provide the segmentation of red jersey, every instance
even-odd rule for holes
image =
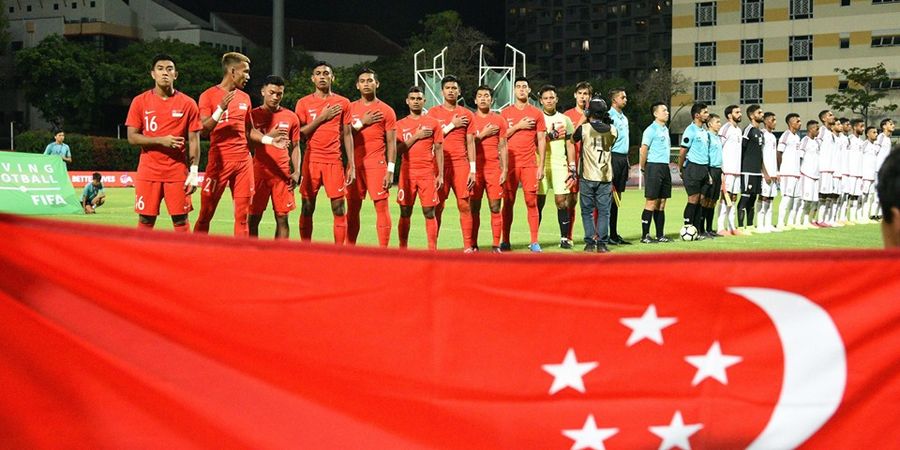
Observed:
[[[135,128],[146,137],[178,136],[185,138],[185,146],[175,149],[157,145],[143,146],[141,151],[137,174],[138,179],[146,181],[181,182],[185,180],[187,174],[186,151],[189,140],[189,132],[198,132],[202,130],[197,103],[193,99],[178,91],[171,97],[162,98],[151,89],[133,98],[125,123],[127,127]]]
[[[505,136],[508,128],[506,120],[498,114],[490,111],[487,116],[482,116],[476,113],[472,124],[473,132],[480,132],[486,125],[492,124],[500,128],[497,134],[493,135],[479,141],[476,138],[476,164],[479,169],[486,171],[500,171],[499,146],[500,138]]]
[[[428,112],[428,116],[436,119],[439,123],[441,128],[450,123],[455,115],[462,117],[468,117],[469,121],[467,126],[454,128],[447,135],[443,136],[444,140],[444,146],[445,164],[459,164],[468,163],[467,144],[467,134],[474,134],[475,130],[472,126],[474,115],[470,110],[458,105],[452,111],[442,105],[431,108]],[[443,133],[439,129],[438,132]]]
[[[428,116],[420,116],[416,118],[408,116],[396,122],[396,135],[398,141],[404,141],[408,139],[420,129],[431,129],[433,132],[432,136],[416,141],[413,146],[402,154],[402,165],[408,169],[410,178],[435,177],[435,165],[434,144],[445,142],[441,129],[441,124],[435,119]]]
[[[583,119],[585,119],[585,114],[577,109],[578,108],[572,107],[563,114],[570,118],[576,130],[579,126],[579,122]],[[578,161],[581,149],[581,141],[579,141],[574,144],[576,153],[576,161]]]
[[[536,157],[537,147],[537,140],[536,136],[537,132],[546,132],[546,125],[541,110],[531,105],[527,105],[521,110],[514,105],[509,105],[501,111],[500,115],[507,120],[508,127],[512,127],[524,118],[529,117],[535,121],[535,129],[518,130],[513,135],[508,138],[509,167],[537,167],[537,161]]]
[[[347,122],[352,123],[357,119],[361,120],[367,111],[380,111],[383,117],[381,121],[364,127],[354,133],[354,159],[356,167],[374,168],[386,165],[386,131],[396,129],[396,114],[392,108],[378,99],[368,105],[361,99],[350,103],[350,116]]]
[[[223,161],[245,161],[250,154],[246,132],[246,122],[249,118],[251,103],[250,96],[237,88],[235,94],[223,113],[215,127],[210,133],[210,156],[217,155]],[[217,109],[223,98],[228,92],[216,85],[201,93],[199,101],[200,115],[204,117],[212,116],[213,112]]]
[[[285,131],[292,144],[299,142],[300,138],[300,128],[299,121],[295,113],[288,109],[280,107],[273,113],[263,106],[259,106],[251,111],[252,122],[256,128],[263,133],[267,134],[276,128]],[[250,143],[254,150],[254,162],[257,167],[261,167],[264,171],[273,176],[284,176],[285,178],[290,176],[290,154],[294,148],[281,149],[272,145],[266,145],[255,143]]]
[[[312,134],[307,141],[307,153],[311,162],[331,164],[342,164],[341,151],[342,127],[348,123],[350,104],[348,98],[331,93],[324,97],[319,97],[315,94],[310,94],[298,100],[295,108],[301,127],[312,122],[328,107],[335,105],[341,105],[342,112],[326,122],[322,123]]]

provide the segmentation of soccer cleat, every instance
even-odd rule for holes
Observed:
[[[491,252],[494,253],[503,253],[500,247],[498,246],[492,246],[492,248]]]
[[[753,232],[753,233],[760,234],[767,234],[771,232],[771,231],[766,228],[756,228]]]
[[[632,243],[628,241],[624,240],[624,239],[621,235],[610,238],[609,243],[609,244],[616,245],[632,245]]]
[[[597,247],[595,244],[589,243],[590,244],[586,244],[584,248],[584,252],[590,252],[592,253],[597,251]]]
[[[721,237],[728,236],[730,236],[734,234],[729,230],[721,229],[716,232],[716,234]]]
[[[771,232],[779,233],[785,231],[781,228],[779,228],[773,226],[767,227],[767,229],[770,233]]]
[[[573,247],[573,242],[570,240],[566,238],[562,238],[560,241],[560,248],[565,249],[572,249]]]
[[[609,253],[610,251],[606,244],[601,243],[596,246],[596,252],[599,253]]]
[[[534,242],[529,245],[529,249],[531,252],[538,253],[542,252],[542,250],[540,244],[536,242]]]
[[[673,241],[665,236],[661,236],[656,239],[657,242],[662,243],[669,243]],[[699,236],[698,237],[699,239]]]
[[[710,239],[715,239],[721,236],[717,235],[719,234],[709,231],[706,232],[702,235]]]
[[[499,247],[501,251],[508,252],[506,251],[511,251],[511,244],[508,242],[502,242]]]
[[[477,253],[477,250],[475,248],[471,247],[470,248],[466,248],[464,251],[464,254],[472,254]]]
[[[651,235],[645,235],[641,240],[640,242],[646,244],[657,243],[658,241],[650,236]]]

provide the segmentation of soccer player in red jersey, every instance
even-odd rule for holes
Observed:
[[[270,145],[253,144],[254,155],[253,159],[255,187],[248,220],[250,236],[258,237],[258,227],[267,204],[271,200],[276,222],[275,239],[289,239],[289,227],[288,214],[297,207],[293,191],[297,184],[300,176],[300,128],[298,118],[292,110],[281,107],[285,82],[281,76],[270,75],[266,79],[261,89],[263,104],[251,111],[251,117],[254,127],[262,133],[284,133],[291,143],[291,151]]]
[[[389,190],[393,182],[396,156],[396,115],[393,109],[375,96],[379,84],[376,73],[370,68],[363,68],[358,72],[356,86],[362,97],[350,104],[350,117],[351,127],[354,131],[354,160],[356,164],[356,182],[347,187],[347,242],[355,245],[360,228],[360,212],[363,200],[368,192],[373,202],[376,213],[376,229],[380,247],[388,247],[392,225],[388,200]]]
[[[428,250],[436,250],[437,246],[438,227],[435,215],[435,207],[438,202],[438,190],[443,186],[444,160],[444,153],[442,148],[443,136],[440,123],[434,118],[421,115],[426,101],[422,89],[414,85],[409,90],[406,100],[410,113],[407,117],[396,122],[397,149],[402,159],[397,200],[400,206],[400,217],[398,227],[398,235],[401,248],[406,248],[410,229],[410,219],[417,194],[420,201],[425,220]]]
[[[491,226],[493,237],[492,251],[499,253],[502,228],[501,201],[504,195],[504,185],[506,181],[508,158],[506,134],[507,122],[498,114],[491,111],[493,90],[487,86],[481,86],[476,89],[475,102],[478,108],[473,119],[473,126],[475,130],[476,158],[476,180],[470,199],[473,222],[472,241],[474,248],[478,248],[477,236],[480,225],[480,209],[483,196],[486,190],[488,198],[491,215]]]
[[[164,198],[176,232],[189,232],[188,213],[192,210],[191,195],[198,187],[199,135],[202,128],[197,103],[186,95],[174,89],[174,82],[178,76],[173,57],[161,54],[154,57],[150,73],[155,83],[155,87],[135,97],[130,106],[126,121],[128,143],[142,147],[135,185],[135,212],[139,214],[138,228],[152,229],[159,214],[160,203]],[[190,172],[185,160],[185,146],[186,142],[190,164]]]
[[[475,252],[471,241],[472,231],[472,219],[469,202],[469,191],[473,188],[475,180],[475,154],[474,131],[472,124],[474,113],[457,104],[460,94],[459,80],[453,75],[447,75],[440,81],[444,100],[443,104],[432,108],[428,112],[428,116],[435,118],[440,124],[444,139],[443,149],[444,153],[444,184],[439,193],[439,202],[436,208],[437,224],[440,229],[442,210],[452,188],[457,199],[465,253]]]
[[[527,215],[531,236],[530,250],[534,252],[542,251],[538,242],[539,213],[537,206],[537,195],[538,183],[544,176],[544,163],[546,143],[546,126],[541,110],[528,103],[528,97],[531,91],[526,77],[517,77],[514,84],[515,102],[502,110],[500,114],[508,123],[507,137],[509,153],[509,171],[502,210],[503,228],[502,251],[510,250],[510,233],[517,190],[521,182],[527,209]]]
[[[287,139],[283,134],[265,135],[254,129],[250,118],[251,102],[249,95],[241,90],[249,80],[250,60],[242,54],[230,51],[222,56],[223,78],[221,82],[203,92],[199,101],[200,117],[205,133],[209,133],[210,145],[204,183],[201,192],[201,209],[193,232],[207,233],[218,204],[226,187],[230,187],[234,204],[234,236],[249,236],[248,214],[254,186],[252,157],[249,150],[248,141],[287,148]]]
[[[332,66],[323,60],[315,63],[311,78],[315,88],[314,92],[298,100],[295,109],[301,125],[301,133],[308,139],[303,158],[300,191],[302,199],[299,225],[301,240],[310,241],[313,230],[313,216],[316,204],[316,198],[320,188],[324,186],[326,193],[330,200],[334,220],[333,231],[335,244],[343,245],[346,239],[347,229],[344,201],[347,186],[353,183],[356,177],[354,152],[350,150],[354,148],[352,132],[349,121],[349,113],[350,103],[348,99],[332,92],[331,88],[334,80],[334,72]],[[346,171],[342,164],[342,139],[347,159]]]
[[[592,86],[588,81],[583,81],[576,84],[574,93],[575,105],[564,113],[572,122],[576,130],[583,124],[587,122],[585,110],[593,94]],[[570,225],[568,239],[572,240],[577,215],[575,210],[577,202],[579,183],[575,183],[570,190],[570,194],[571,198],[569,203],[571,206],[568,211],[570,219]],[[580,167],[580,158],[582,143],[580,141],[575,144],[575,157],[576,165]],[[596,216],[596,208],[594,213]]]

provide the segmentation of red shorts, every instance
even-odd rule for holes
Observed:
[[[472,196],[477,199],[483,198],[483,195],[486,191],[489,200],[498,200],[502,199],[505,192],[504,185],[499,183],[500,177],[500,170],[486,170],[479,173],[476,176],[475,184],[472,191]]]
[[[296,204],[294,193],[290,188],[290,182],[286,180],[280,175],[273,175],[267,172],[257,170],[254,176],[255,180],[255,184],[254,195],[249,210],[249,214],[257,216],[261,215],[265,211],[270,198],[275,213],[279,215],[285,215],[296,208]]]
[[[160,203],[164,197],[167,209],[170,216],[182,215],[188,213],[193,210],[191,196],[185,194],[184,187],[184,182],[173,182],[153,181],[135,180],[134,184],[135,188],[135,212],[142,215],[151,216],[158,216],[160,211]]]
[[[468,162],[454,164],[446,164],[444,168],[444,183],[438,193],[440,202],[449,198],[451,188],[459,199],[469,198],[468,181],[468,177],[470,169]]]
[[[254,186],[254,169],[252,159],[248,153],[246,161],[223,161],[216,159],[212,159],[208,162],[201,192],[201,201],[209,199],[217,203],[226,187],[230,187],[233,198],[252,198]]]
[[[414,206],[417,194],[422,207],[432,207],[436,205],[438,201],[434,177],[423,177],[411,178],[401,175],[399,182],[397,197],[397,202],[402,206]]]
[[[389,194],[389,189],[383,189],[382,185],[387,169],[385,165],[380,167],[370,168],[356,167],[356,180],[347,189],[347,197],[359,200],[365,199],[367,192],[369,197],[374,201],[388,198]]]
[[[338,163],[318,163],[305,160],[302,166],[302,177],[300,185],[300,191],[302,198],[314,200],[318,193],[320,188],[324,186],[327,196],[331,199],[336,199],[344,197],[347,190],[345,186],[345,176],[343,166]]]
[[[538,188],[537,171],[537,166],[533,167],[517,167],[509,169],[506,185],[506,193],[514,196],[520,182],[524,192],[532,193],[536,193]]]

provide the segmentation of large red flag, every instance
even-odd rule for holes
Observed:
[[[109,228],[0,216],[0,407],[0,446],[7,448],[118,448],[153,447],[550,449],[719,448],[896,448],[900,418],[900,253],[887,251],[614,256],[455,255],[254,241]]]

